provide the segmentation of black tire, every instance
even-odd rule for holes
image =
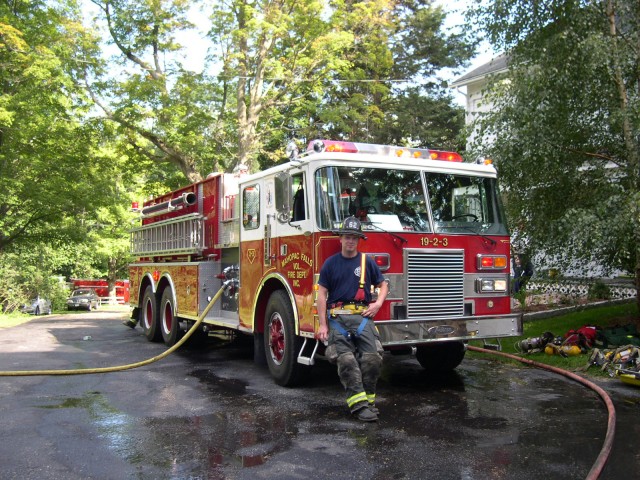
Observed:
[[[159,321],[162,338],[165,344],[170,347],[176,344],[180,338],[182,333],[179,327],[178,319],[175,314],[175,306],[172,289],[168,287],[164,289],[159,306]]]
[[[300,384],[304,378],[308,378],[309,367],[297,362],[297,355],[302,345],[302,339],[295,335],[294,317],[291,303],[288,296],[284,290],[277,290],[270,295],[265,314],[265,322],[264,345],[266,361],[271,374],[277,384],[283,386],[294,386]]]
[[[150,284],[145,290],[142,299],[139,318],[139,322],[143,330],[144,334],[149,341],[156,342],[160,341],[162,337],[159,326],[157,300]]]
[[[417,348],[416,358],[422,367],[426,370],[432,372],[448,372],[454,370],[462,361],[466,352],[466,348],[464,342],[454,341],[445,341],[421,346]]]

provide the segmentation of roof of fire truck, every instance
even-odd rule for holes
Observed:
[[[496,170],[489,160],[481,164],[464,162],[461,156],[457,153],[447,151],[374,144],[327,140],[312,140],[305,151],[301,155],[293,144],[286,146],[290,161],[261,172],[243,177],[240,183],[245,183],[266,175],[288,170],[313,162],[318,162],[318,166],[333,165],[345,165],[394,169],[425,170],[436,172],[473,175],[487,177],[496,177]]]

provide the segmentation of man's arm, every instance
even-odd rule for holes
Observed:
[[[379,289],[378,296],[376,302],[369,304],[368,308],[362,313],[362,316],[367,317],[373,318],[378,312],[382,306],[387,296],[389,291],[388,282],[384,280],[375,287]]]
[[[327,317],[327,300],[328,292],[327,288],[322,286],[323,285],[318,285],[317,306],[318,315],[319,319],[319,326],[317,334],[317,338],[323,342],[328,340],[328,335],[329,331]]]

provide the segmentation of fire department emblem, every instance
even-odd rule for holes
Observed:
[[[247,258],[252,265],[257,255],[256,249],[251,248],[253,249],[247,249]]]
[[[359,265],[354,271],[354,275],[359,278],[360,278],[361,274],[361,268]]]

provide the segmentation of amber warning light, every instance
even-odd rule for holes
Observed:
[[[507,267],[507,260],[506,256],[499,255],[495,256],[492,255],[488,256],[482,255],[478,255],[478,263],[477,265],[479,269],[503,269]]]

